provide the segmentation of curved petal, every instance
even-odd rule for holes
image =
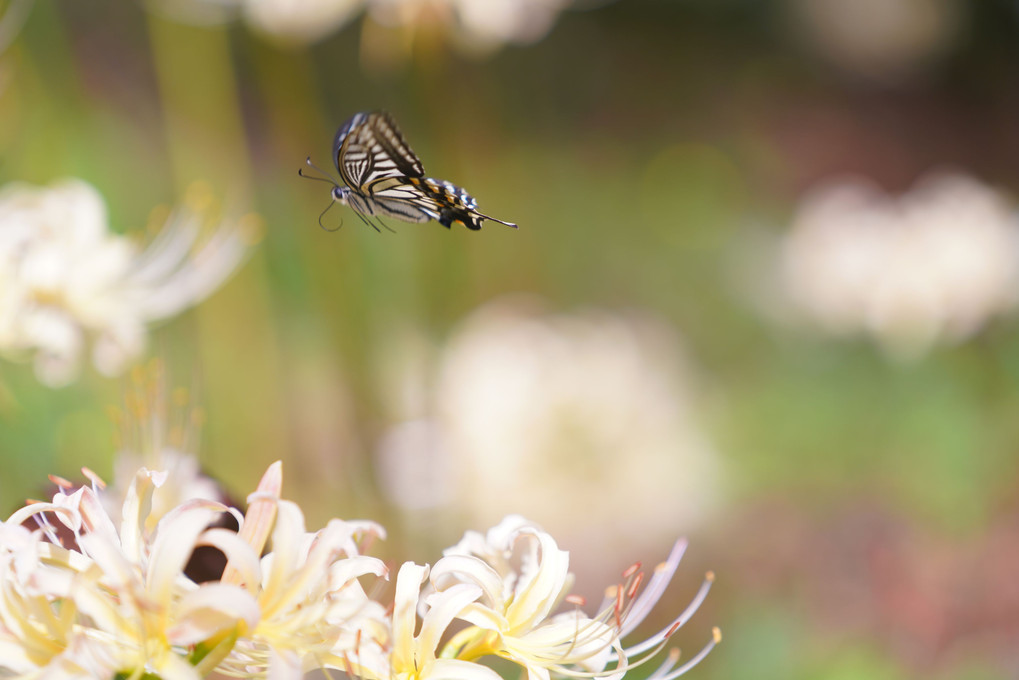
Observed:
[[[159,521],[150,554],[146,578],[148,592],[158,602],[169,602],[171,590],[176,579],[183,571],[199,537],[207,528],[218,513],[226,509],[222,504],[195,498],[170,511]]]
[[[392,622],[394,643],[391,662],[395,673],[399,669],[415,669],[414,637],[416,624],[416,610],[421,586],[428,574],[428,566],[406,562],[399,568],[396,581]]]
[[[500,576],[492,567],[482,560],[474,556],[453,554],[440,558],[432,568],[430,578],[432,583],[440,593],[452,583],[470,582],[481,588],[488,603],[500,611],[504,608],[502,594],[503,580]]]
[[[459,584],[443,592],[431,601],[431,606],[423,618],[421,629],[416,642],[418,663],[422,664],[426,660],[434,659],[436,649],[443,634],[453,619],[460,615],[466,606],[478,598],[482,593],[480,588],[472,584]]]
[[[261,582],[261,565],[259,556],[250,545],[239,536],[237,532],[221,528],[214,528],[204,531],[196,543],[196,546],[207,546],[215,548],[223,553],[227,558],[228,562],[241,576],[239,583],[257,584]]]
[[[186,594],[180,601],[175,618],[177,622],[168,629],[166,635],[172,645],[191,645],[208,639],[217,632],[234,627],[240,621],[244,621],[248,630],[253,630],[258,623],[261,613],[257,603],[250,593],[237,586],[230,584],[212,583],[201,586],[196,590]]]

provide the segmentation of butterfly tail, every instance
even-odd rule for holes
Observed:
[[[501,220],[475,211],[475,214],[479,217],[484,220],[488,220],[499,223],[512,228],[517,229],[518,225],[517,224]]]

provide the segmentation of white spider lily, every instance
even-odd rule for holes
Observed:
[[[436,364],[429,364],[424,346],[391,352],[406,358],[401,376],[394,372],[391,393],[409,397],[393,404],[395,416],[404,423],[420,419],[416,434],[391,439],[378,467],[384,488],[398,493],[443,469],[451,471],[423,497],[420,491],[391,498],[412,516],[419,512],[404,500],[424,501],[439,510],[459,512],[491,527],[519,509],[519,498],[527,498],[528,514],[541,517],[543,526],[562,544],[570,545],[574,568],[607,583],[618,575],[604,569],[601,551],[608,544],[625,553],[643,551],[650,546],[672,543],[675,525],[694,526],[705,519],[716,505],[718,472],[716,454],[698,422],[696,381],[681,350],[682,342],[667,324],[641,313],[625,314],[596,311],[568,314],[544,314],[540,300],[512,296],[486,304],[470,315],[445,345]],[[424,464],[432,466],[426,478],[419,471]],[[590,461],[578,475],[577,461]],[[434,391],[426,376],[435,375]],[[649,480],[647,469],[660,471]]]
[[[201,211],[184,208],[172,213],[153,242],[141,252],[128,238],[110,232],[103,198],[93,187],[79,180],[70,180],[45,188],[13,183],[0,190],[0,354],[33,360],[39,380],[50,386],[64,385],[74,379],[86,346],[90,341],[94,365],[102,374],[117,375],[146,348],[146,325],[172,316],[208,297],[237,268],[248,248],[244,230],[235,225],[219,226],[211,238],[198,245],[205,218]]]
[[[249,511],[239,535],[223,530],[212,531],[214,543],[237,542],[244,545],[236,550],[222,580],[241,584],[255,596],[262,616],[257,625],[242,635],[218,669],[239,676],[258,676],[267,673],[274,678],[300,678],[308,671],[329,666],[362,675],[382,667],[382,646],[388,642],[388,624],[383,606],[369,598],[356,578],[367,575],[384,578],[388,571],[380,560],[359,554],[358,541],[364,537],[385,536],[382,527],[370,522],[330,521],[324,529],[313,533],[305,532],[304,516],[296,504],[278,498],[279,463],[270,468],[257,492],[249,497]],[[272,529],[272,552],[259,560],[258,555],[270,525]]]
[[[664,591],[685,549],[685,542],[678,541],[667,561],[657,567],[645,590],[641,591],[643,576],[636,568],[629,571],[627,584],[611,588],[597,616],[589,617],[579,610],[551,616],[568,591],[571,579],[568,570],[568,553],[559,550],[553,538],[519,516],[510,516],[483,537],[471,531],[433,567],[431,581],[439,593],[466,583],[482,588],[480,598],[466,606],[460,618],[474,625],[454,636],[446,649],[460,658],[476,658],[492,654],[515,661],[527,669],[528,678],[546,680],[553,674],[576,677],[595,677],[618,680],[631,668],[648,660],[663,648],[668,638],[691,617],[707,594],[713,577],[709,575],[693,603],[665,629],[641,643],[625,649],[620,640],[642,622]],[[712,649],[712,642],[692,662],[680,668],[684,672]],[[669,666],[669,678],[678,676]]]
[[[454,619],[461,615],[465,608],[482,594],[478,587],[470,584],[457,584],[445,591],[432,594],[427,600],[427,610],[422,619],[420,630],[415,636],[420,589],[428,574],[428,566],[409,563],[402,564],[397,576],[393,615],[393,644],[388,673],[375,675],[376,680],[500,680],[500,676],[492,670],[468,660],[436,657],[436,652],[440,639]]]
[[[116,669],[86,653],[82,631],[77,625],[73,602],[67,601],[58,617],[51,612],[53,602],[66,597],[71,580],[60,569],[74,560],[68,551],[46,549],[38,532],[33,533],[17,523],[0,523],[0,669],[26,677],[51,669],[68,677],[89,674],[98,677],[111,675]]]
[[[135,678],[149,672],[166,680],[189,679],[201,677],[186,657],[192,645],[243,625],[253,628],[260,614],[253,599],[236,586],[215,583],[198,585],[182,573],[193,550],[216,515],[226,509],[221,505],[198,500],[185,503],[166,515],[151,533],[144,530],[145,512],[153,487],[162,482],[163,474],[140,470],[125,502],[120,530],[114,526],[93,489],[84,486],[71,494],[59,493],[51,503],[32,504],[14,513],[7,523],[19,525],[33,517],[41,527],[36,536],[46,535],[48,541],[37,540],[34,544],[46,569],[32,571],[34,604],[47,603],[46,608],[20,606],[21,615],[29,614],[14,636],[26,651],[36,641],[30,633],[48,625],[46,636],[64,648],[38,669],[80,669],[69,677],[87,677],[98,665],[107,670],[92,677],[111,676],[110,670]],[[73,535],[73,548],[61,548],[57,525],[48,520],[51,514]],[[63,635],[51,635],[57,611]],[[12,593],[5,590],[5,602],[10,602]]]
[[[463,659],[495,654],[512,660],[527,668],[529,677],[548,679],[550,672],[567,675],[603,671],[613,651],[622,652],[615,629],[604,622],[590,619],[578,611],[550,616],[567,593],[570,582],[568,553],[559,549],[553,538],[517,516],[510,516],[490,531],[486,542],[476,533],[469,533],[459,545],[447,550],[432,570],[431,581],[439,592],[461,583],[471,583],[481,588],[482,596],[464,610],[459,617],[475,626],[459,633],[450,644]],[[519,556],[521,565],[519,574],[513,567],[511,559]],[[621,671],[606,677],[621,677]]]

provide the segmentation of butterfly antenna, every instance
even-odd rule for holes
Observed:
[[[299,169],[297,174],[303,178],[326,182],[335,185],[333,181],[324,177],[318,177],[303,173],[303,169]]]
[[[325,177],[315,177],[302,172],[303,169],[299,169],[298,173],[301,177],[323,181],[327,181],[331,183],[335,186],[340,186],[338,182],[333,178],[331,174],[323,170],[312,162],[309,155],[306,159],[306,165],[319,173]]]
[[[323,218],[327,211],[334,205],[334,201],[330,201],[329,205],[323,210],[318,219],[318,223],[323,230],[329,232],[334,232],[339,230],[343,225],[343,221],[342,217],[339,224],[336,228],[330,229],[326,227],[323,223]]]

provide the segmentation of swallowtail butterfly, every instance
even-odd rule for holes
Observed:
[[[334,186],[331,195],[334,201],[349,206],[365,222],[377,230],[373,217],[388,217],[418,224],[434,219],[449,229],[456,221],[473,230],[479,230],[486,219],[516,228],[515,224],[486,215],[477,210],[477,201],[462,188],[447,181],[425,177],[422,163],[406,142],[391,116],[383,111],[355,114],[338,129],[333,146],[333,159],[343,185],[330,179]],[[307,165],[316,168],[308,158]]]

